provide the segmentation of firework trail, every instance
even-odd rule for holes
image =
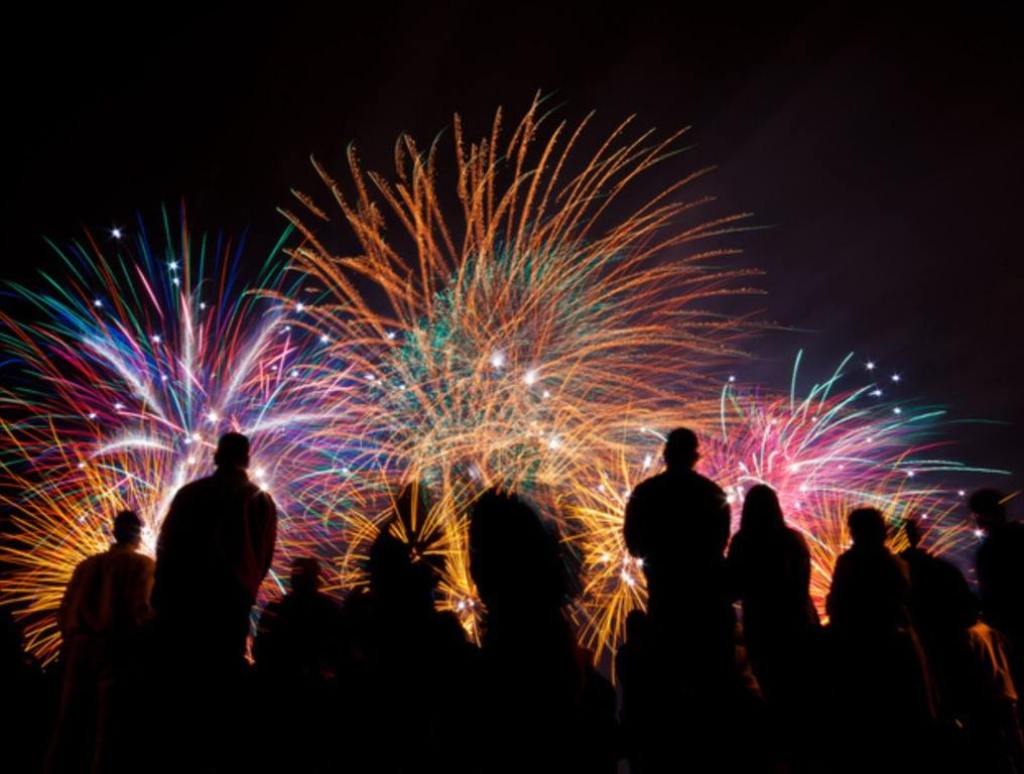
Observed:
[[[25,614],[28,647],[46,660],[54,655],[59,641],[52,617],[75,564],[87,556],[105,550],[110,541],[109,524],[116,509],[134,508],[144,520],[144,550],[151,551],[172,494],[185,482],[208,473],[218,435],[233,429],[253,438],[253,478],[275,496],[281,510],[282,562],[295,550],[307,552],[336,539],[337,525],[321,517],[324,500],[345,501],[346,494],[330,474],[342,458],[318,445],[312,430],[336,415],[294,389],[308,365],[322,355],[323,345],[289,320],[301,316],[302,304],[273,301],[242,286],[236,275],[244,245],[221,238],[191,238],[184,212],[175,227],[164,211],[159,237],[151,242],[141,218],[131,238],[118,231],[102,244],[90,233],[65,247],[52,245],[64,263],[62,276],[46,277],[43,291],[15,285],[11,300],[29,308],[22,319],[0,311],[0,340],[7,355],[4,386],[0,391],[0,429],[5,437],[0,459],[0,496],[12,517],[0,547],[0,563],[10,569],[0,584],[0,598]],[[285,295],[281,239],[264,264],[258,283]]]

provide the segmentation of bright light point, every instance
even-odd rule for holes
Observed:
[[[910,477],[914,477],[915,475],[915,471],[911,470],[907,471],[907,476]]]
[[[218,414],[214,411],[210,411],[207,415],[208,420],[211,422],[218,422],[219,418]]]
[[[200,310],[205,310],[207,307],[206,303],[204,302],[200,302],[199,306]]]
[[[161,377],[161,381],[165,382],[168,381],[169,378],[167,374],[162,374]]]
[[[299,373],[298,369],[293,368],[290,372],[291,377],[296,377],[300,374]]]
[[[94,420],[97,418],[97,414],[94,412],[90,412],[87,416],[89,420]]]
[[[964,497],[966,494],[965,490],[961,490],[958,490],[958,494],[960,497]]]
[[[123,234],[122,230],[117,227],[112,228],[110,233],[113,238],[118,240],[122,238]]]
[[[494,368],[499,369],[505,366],[506,359],[504,353],[500,351],[497,351],[492,354],[490,359],[490,363]]]
[[[96,308],[102,308],[103,304],[102,300],[96,298],[93,302],[93,306]]]
[[[201,440],[201,434],[197,432],[193,432],[191,436],[192,440],[197,442]]]
[[[180,279],[176,277],[172,279],[172,283],[176,286],[180,286]]]
[[[162,337],[158,334],[154,334],[151,338],[151,340],[155,343],[159,343],[162,341]]]
[[[981,539],[983,538],[985,534],[983,530],[979,529],[974,530],[974,532],[975,538]]]
[[[118,402],[114,404],[114,409],[118,411],[122,411],[125,407],[123,403]]]
[[[608,562],[611,558],[609,554],[607,552],[603,553],[602,553],[600,557],[600,561],[604,562]]]
[[[296,311],[300,313],[305,311],[305,306],[303,303],[299,302],[296,306]]]
[[[326,344],[330,342],[330,337],[326,335],[322,335],[320,338],[320,342],[323,344]]]
[[[866,364],[866,368],[868,371],[872,371],[876,368],[876,364],[872,361],[868,361]]]
[[[561,440],[556,436],[552,436],[548,443],[548,447],[553,450],[560,448],[561,444]]]
[[[173,260],[168,262],[168,266],[171,271],[176,271],[179,267],[179,262],[175,260]]]
[[[372,373],[368,373],[364,376],[368,381],[372,382],[376,380],[376,376]]]
[[[637,558],[635,561],[637,567],[642,569],[644,566],[644,559],[642,558]]]
[[[898,407],[894,407],[893,412],[894,414],[899,415],[902,413],[902,409]]]
[[[543,394],[542,392],[542,397],[546,399],[550,398],[551,394],[549,390],[544,390]]]
[[[79,462],[77,466],[79,470],[80,469],[84,469],[86,466],[85,462]]]
[[[881,389],[876,389],[870,392],[870,394],[874,397],[881,397],[883,393]]]
[[[343,473],[347,475],[351,473],[351,472],[350,468],[346,467],[345,466],[342,470]]]
[[[799,463],[794,463],[789,466],[789,471],[795,473],[795,472],[799,472],[800,468],[800,467]]]
[[[254,470],[254,474],[256,478],[263,478],[264,476],[264,469],[260,468],[258,468]]]
[[[630,497],[631,493],[631,489],[626,488],[628,489],[623,490],[623,497],[628,499]]]
[[[386,338],[389,340],[393,340],[395,339],[397,335],[395,331],[388,331],[386,334]]]
[[[731,375],[728,377],[728,381],[731,383],[735,383],[736,379],[737,378],[733,375]]]
[[[893,374],[891,377],[891,381],[895,383],[897,383],[901,381],[901,375],[897,373],[898,374]]]
[[[652,465],[653,461],[653,457],[651,454],[647,454],[644,459],[643,466],[644,468],[648,468]]]
[[[532,369],[527,371],[524,375],[524,381],[528,386],[532,386],[537,382],[538,378],[538,372],[534,369]]]
[[[187,462],[190,466],[191,465],[195,464],[196,460],[196,458],[191,456],[187,458]]]

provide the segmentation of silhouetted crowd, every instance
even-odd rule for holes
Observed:
[[[248,479],[249,443],[238,433],[220,438],[213,474],[177,492],[159,534],[155,562],[139,552],[142,523],[132,511],[116,514],[112,548],[79,564],[67,587],[58,614],[62,645],[56,689],[26,654],[10,613],[2,618],[4,742],[0,770],[60,772],[634,772],[968,772],[1024,774],[1018,687],[1024,679],[1024,525],[1008,520],[1002,495],[986,489],[972,495],[969,505],[984,536],[976,556],[977,596],[957,566],[928,552],[915,521],[903,525],[910,547],[896,556],[888,547],[887,522],[875,508],[859,508],[847,517],[852,545],[835,563],[824,626],[810,597],[812,565],[806,536],[788,526],[774,490],[760,484],[747,492],[738,531],[730,538],[730,509],[722,489],[696,472],[699,439],[688,429],[676,429],[666,439],[665,471],[639,484],[630,496],[624,519],[625,546],[642,564],[649,594],[647,611],[630,611],[614,664],[615,688],[576,639],[570,600],[580,591],[556,528],[516,493],[489,490],[476,499],[468,520],[469,571],[481,604],[476,645],[455,614],[435,607],[446,556],[423,529],[429,508],[425,489],[413,483],[400,493],[366,560],[368,584],[339,604],[321,590],[321,566],[313,557],[294,560],[287,593],[263,610],[247,661],[251,612],[275,550],[277,515],[272,498]]]

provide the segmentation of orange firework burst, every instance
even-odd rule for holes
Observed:
[[[721,267],[736,250],[718,246],[712,239],[738,229],[742,214],[689,223],[692,211],[712,201],[707,195],[682,199],[685,187],[709,171],[702,169],[651,195],[636,198],[636,181],[673,154],[680,132],[658,140],[648,131],[629,139],[627,120],[586,157],[581,151],[590,117],[573,128],[562,121],[549,130],[538,99],[506,140],[500,110],[486,139],[467,145],[458,116],[454,123],[455,165],[451,195],[445,189],[437,145],[424,152],[406,135],[396,143],[394,178],[365,171],[350,150],[351,193],[316,164],[360,249],[355,256],[338,255],[326,245],[337,240],[322,233],[330,216],[309,196],[297,194],[308,215],[285,212],[305,239],[292,253],[296,267],[325,299],[308,309],[308,325],[330,342],[331,356],[306,382],[306,388],[345,407],[346,421],[332,428],[338,444],[361,449],[360,469],[385,471],[396,481],[421,480],[450,511],[449,521],[465,513],[475,492],[495,485],[533,493],[565,487],[596,458],[612,459],[643,435],[643,429],[707,415],[708,369],[734,356],[740,323],[709,310],[707,302],[716,296],[751,292],[740,281],[753,272]],[[449,576],[453,586],[465,591],[466,583]],[[462,558],[456,575],[468,579]]]

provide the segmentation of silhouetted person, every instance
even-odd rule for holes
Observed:
[[[477,741],[472,728],[472,700],[474,652],[457,617],[452,612],[439,612],[434,605],[438,577],[435,568],[410,544],[390,533],[393,522],[388,520],[371,548],[368,559],[369,592],[351,594],[345,605],[346,622],[351,630],[351,664],[345,672],[344,699],[349,715],[345,722],[345,731],[360,742],[346,755],[345,770],[359,772],[472,771],[474,745]],[[418,542],[418,549],[431,550],[429,538]]]
[[[995,490],[983,489],[972,494],[969,501],[970,508],[976,518],[978,526],[986,534],[976,556],[977,578],[985,621],[1002,632],[1009,640],[1015,680],[1019,686],[1024,680],[1024,524],[1008,520],[1004,496]]]
[[[244,435],[229,433],[221,437],[214,458],[215,474],[183,486],[175,495],[159,534],[153,599],[162,651],[162,676],[165,680],[164,720],[158,725],[166,755],[155,763],[171,770],[187,770],[201,764],[217,772],[243,767],[239,755],[251,747],[241,736],[242,710],[248,706],[241,693],[247,687],[244,656],[250,624],[250,612],[260,586],[270,566],[275,544],[277,519],[273,499],[248,479],[249,443]]]
[[[767,485],[755,485],[746,495],[739,529],[730,544],[728,562],[731,578],[743,606],[743,634],[748,653],[762,689],[769,697],[778,691],[785,691],[796,677],[792,670],[799,667],[806,658],[805,652],[794,662],[795,653],[809,648],[818,627],[818,617],[810,596],[810,555],[803,535],[786,525],[776,493]]]
[[[559,542],[529,505],[515,495],[492,490],[484,493],[474,506],[469,529],[470,570],[486,611],[482,624],[483,673],[478,712],[485,726],[480,730],[484,755],[478,764],[486,772],[613,772],[618,751],[613,697],[606,682],[590,667],[588,654],[578,648],[565,608],[572,585],[563,562]]]
[[[48,767],[49,771],[131,771],[137,764],[135,745],[142,727],[138,720],[141,700],[145,626],[151,620],[150,594],[153,586],[154,564],[150,558],[138,552],[143,524],[135,512],[121,511],[114,517],[114,543],[107,552],[87,558],[74,570],[57,613],[62,638],[63,686]]]
[[[749,743],[755,717],[759,712],[756,691],[749,683],[736,647],[736,620],[726,576],[724,551],[730,534],[730,510],[723,490],[693,469],[699,458],[697,437],[690,429],[680,428],[669,433],[664,450],[665,471],[640,483],[631,495],[625,511],[624,538],[629,552],[642,561],[648,589],[648,622],[653,668],[658,676],[654,701],[659,713],[646,715],[652,722],[646,734],[650,746],[644,755],[656,771],[672,771],[678,765],[679,747],[688,747],[691,757],[717,756],[720,770],[749,770],[758,763],[749,757],[759,745]],[[741,736],[744,744],[730,744]]]
[[[46,751],[46,735],[50,728],[48,713],[48,694],[39,665],[34,658],[25,651],[20,630],[7,606],[0,606],[0,698],[0,713],[5,719],[0,725],[0,760],[5,769],[14,772],[38,772]]]
[[[220,439],[214,459],[216,470],[213,475],[183,486],[174,497],[161,529],[157,546],[156,583],[152,599],[163,629],[201,646],[200,659],[222,670],[241,667],[248,632],[250,612],[260,586],[270,566],[275,544],[277,519],[272,497],[250,481],[246,472],[249,462],[249,441],[244,435],[229,432]]]
[[[627,616],[625,626],[625,637],[618,650],[615,661],[617,679],[621,692],[621,702],[619,716],[622,732],[624,754],[629,761],[631,774],[645,774],[658,768],[647,758],[652,742],[646,737],[655,722],[654,716],[661,710],[656,706],[657,696],[654,687],[659,675],[652,661],[654,653],[646,614],[639,610],[633,610]]]
[[[261,616],[254,651],[256,664],[269,711],[282,707],[290,708],[281,714],[275,738],[265,746],[274,758],[274,769],[290,768],[308,772],[326,770],[336,751],[329,742],[334,724],[334,703],[338,698],[338,681],[339,661],[346,646],[342,614],[334,600],[320,591],[320,565],[316,558],[304,557],[293,560],[291,574],[291,590],[281,600],[269,603]]]
[[[665,471],[640,483],[630,496],[625,512],[624,537],[629,552],[643,561],[649,596],[648,611],[652,624],[657,630],[672,631],[683,627],[701,640],[690,645],[706,644],[706,650],[722,656],[731,641],[734,619],[725,582],[723,554],[729,537],[730,513],[724,492],[716,484],[693,470],[699,458],[697,438],[692,431],[680,427],[669,434],[664,450]]]
[[[796,729],[806,730],[811,722],[819,625],[818,616],[810,596],[810,555],[803,535],[787,526],[775,491],[766,485],[755,485],[746,494],[739,529],[730,542],[728,557],[729,580],[742,603],[743,638],[752,667],[776,722],[774,737],[779,743],[785,758],[806,757],[810,752],[807,742],[794,735]]]
[[[912,627],[908,607],[910,587],[906,565],[887,548],[884,516],[874,508],[859,508],[850,513],[848,524],[853,544],[836,562],[831,589],[827,601],[833,652],[839,741],[834,745],[834,754],[844,770],[858,771],[869,765],[883,771],[905,771],[924,764],[919,756],[933,749],[935,713],[933,691],[920,645]],[[894,728],[901,729],[900,744],[895,745],[890,737]]]
[[[918,523],[911,519],[903,525],[911,547],[900,553],[909,570],[910,584],[909,609],[935,683],[939,716],[943,724],[942,752],[950,770],[1007,774],[1022,770],[1021,736],[1016,713],[1017,696],[1001,634],[977,620],[978,604],[960,570],[950,562],[933,555],[920,546],[922,535]]]

